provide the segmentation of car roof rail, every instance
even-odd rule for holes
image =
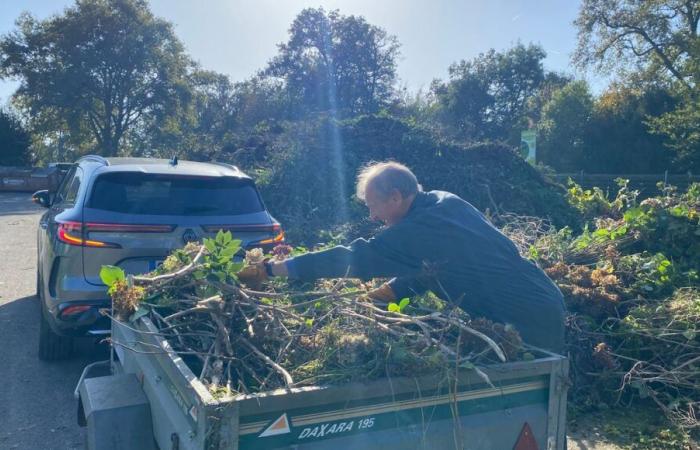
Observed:
[[[227,168],[234,171],[236,175],[236,176],[244,178],[251,178],[247,174],[243,172],[240,168],[235,165],[223,162],[215,161],[208,161],[207,163],[216,165]]]
[[[228,163],[216,161],[208,161],[208,163],[217,165],[231,169],[236,171],[240,171],[240,169],[236,166]]]
[[[105,158],[101,156],[97,155],[86,155],[81,157],[78,161],[92,161],[100,163],[106,166],[110,165],[108,160]]]

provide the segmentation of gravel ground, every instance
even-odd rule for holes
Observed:
[[[35,296],[36,258],[36,229],[44,209],[32,203],[28,193],[0,193],[0,256],[0,317],[0,381],[0,449],[55,450],[84,448],[85,432],[76,423],[76,402],[72,395],[84,365],[108,357],[106,350],[95,346],[94,342],[87,339],[80,343],[76,356],[68,361],[48,364],[37,359],[39,306]],[[569,437],[569,450],[616,450],[621,448],[602,441],[592,430]]]

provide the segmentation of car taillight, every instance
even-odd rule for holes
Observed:
[[[94,240],[86,239],[84,238],[86,230],[81,222],[77,222],[68,221],[58,223],[58,230],[57,234],[60,241],[70,245],[103,248],[120,248],[119,244],[110,243]]]
[[[173,232],[175,225],[122,224],[100,223],[86,223],[67,221],[58,223],[58,236],[59,240],[67,244],[72,245],[99,248],[122,248],[119,244],[100,241],[88,238],[90,232],[114,232],[137,233],[162,233]]]

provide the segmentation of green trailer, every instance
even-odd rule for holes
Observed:
[[[89,449],[277,449],[320,450],[362,449],[366,450],[421,449],[564,449],[568,360],[562,356],[533,349],[536,359],[482,367],[491,384],[471,370],[463,369],[452,375],[394,378],[335,386],[298,388],[216,399],[161,336],[148,317],[141,317],[134,323],[113,325],[112,334],[114,353],[112,360],[87,366],[76,390],[79,401],[79,421],[88,427],[87,437]],[[100,365],[109,367],[109,376],[95,376]]]

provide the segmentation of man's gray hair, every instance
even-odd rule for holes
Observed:
[[[367,188],[370,184],[376,193],[384,199],[388,198],[395,188],[405,198],[418,193],[422,188],[413,172],[406,166],[397,162],[389,161],[388,162],[370,163],[363,168],[358,175],[357,180],[356,195],[360,200],[365,201]]]

